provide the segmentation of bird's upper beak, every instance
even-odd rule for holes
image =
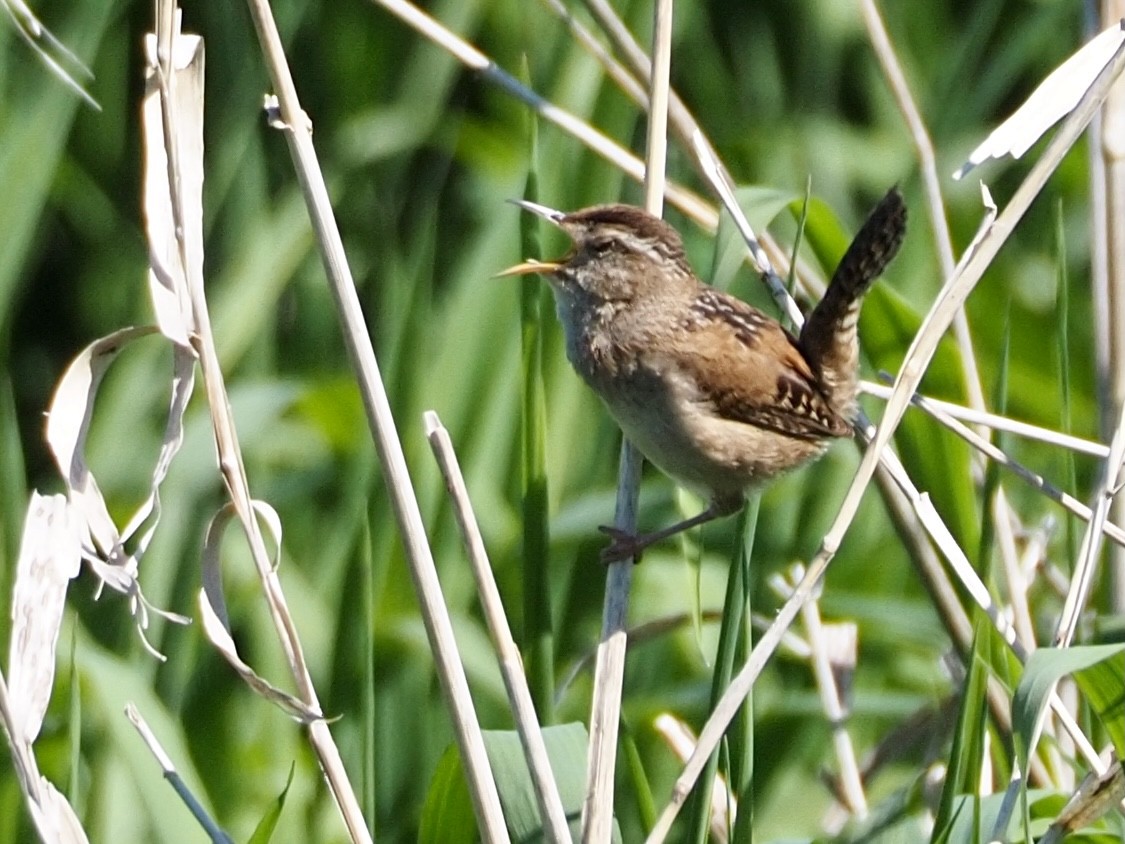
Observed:
[[[530,259],[513,266],[496,274],[496,277],[503,277],[530,274],[549,274],[561,268],[565,262],[561,260],[555,261],[541,261]],[[551,208],[537,203],[525,200],[509,200],[514,204],[525,210],[530,212],[557,226],[565,215],[563,212]]]
[[[530,212],[556,225],[566,216],[565,213],[540,204],[526,200],[509,200],[514,204],[525,210]]]

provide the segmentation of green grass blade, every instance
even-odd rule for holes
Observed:
[[[521,394],[520,445],[523,525],[524,653],[530,690],[542,725],[553,722],[554,674],[554,638],[550,598],[549,565],[548,482],[546,468],[546,407],[543,373],[542,325],[545,284],[537,275],[521,277]],[[538,258],[540,253],[538,217],[528,214],[520,214],[521,258]],[[528,130],[531,162],[524,192],[524,199],[536,201],[538,196],[537,151],[538,146],[536,120],[528,117]]]
[[[798,259],[801,244],[803,240],[808,214],[809,203],[811,199],[812,180],[810,175],[806,180],[806,189],[797,219],[797,228],[790,256],[790,265],[786,284],[791,296],[796,288]]]
[[[988,655],[990,637],[988,620],[979,610],[975,610],[973,643],[968,659],[967,675],[964,682],[957,723],[950,751],[948,768],[931,839],[934,843],[947,840],[951,830],[960,813],[968,812],[974,816],[973,828],[979,837],[980,825],[980,802],[974,796],[980,794],[979,783],[982,767],[987,719],[986,696],[989,672]],[[970,806],[965,803],[966,796],[972,801]]]
[[[728,770],[728,784],[730,791],[738,799],[738,811],[731,840],[733,844],[750,844],[753,840],[754,802],[754,727],[753,692],[743,704],[728,733],[728,745],[730,749],[730,762]],[[742,553],[745,561],[743,570],[744,618],[749,621],[751,609],[751,581],[749,568],[757,529],[761,498],[757,494],[750,497],[747,503],[745,520],[738,535],[742,537]],[[753,647],[753,631],[749,624],[744,624],[736,654],[736,663],[743,664]]]
[[[0,594],[7,605],[10,599],[15,568],[18,557],[22,526],[29,496],[26,481],[26,472],[11,380],[7,375],[5,361],[0,360]],[[11,628],[10,612],[0,613],[0,642],[8,641]]]
[[[961,813],[970,813],[972,817],[972,842],[979,842],[982,828],[980,795],[987,725],[987,709],[986,700],[994,637],[989,620],[980,609],[974,606],[972,611],[974,632],[949,760],[949,764],[931,842],[947,841]],[[987,465],[981,498],[980,531],[976,568],[987,583],[989,577],[995,533],[995,528],[991,504],[1000,484],[1000,468],[994,461]],[[1005,412],[1008,384],[1008,367],[1010,344],[1010,320],[1006,318],[998,363],[998,371],[993,398],[994,410],[1001,415]]]
[[[0,148],[0,184],[5,200],[0,206],[0,231],[4,232],[4,247],[0,252],[0,335],[5,335],[18,297],[20,284],[26,282],[25,262],[35,243],[36,233],[74,120],[81,103],[74,93],[35,63],[33,69],[7,91],[10,96],[0,98],[0,125],[4,125],[4,141]],[[65,24],[55,28],[79,57],[94,54],[118,10],[118,4],[103,0],[71,6]]]
[[[739,516],[739,528],[737,535],[745,538],[731,558],[711,690],[710,710],[713,709],[729,685],[737,653],[741,652],[749,617],[749,565],[752,553],[760,496],[752,495]],[[720,757],[716,753],[708,760],[693,794],[689,818],[693,841],[706,842],[709,831],[712,788]],[[747,771],[749,760],[744,757],[744,749],[749,745],[739,737],[732,742],[736,748],[731,754],[734,760],[728,781],[733,789]],[[751,705],[749,697],[742,708],[745,713]]]
[[[633,791],[633,796],[637,804],[641,827],[647,834],[656,823],[657,815],[656,804],[640,752],[633,732],[627,721],[623,718],[621,724],[621,742],[625,765]]]

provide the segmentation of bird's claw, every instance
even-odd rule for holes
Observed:
[[[601,551],[600,558],[603,563],[608,564],[634,558],[638,563],[642,551],[646,546],[641,537],[634,533],[616,527],[603,525],[598,528],[600,532],[610,537],[611,541],[609,545]]]

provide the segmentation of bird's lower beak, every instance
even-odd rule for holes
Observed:
[[[540,261],[532,259],[513,266],[496,274],[496,278],[519,275],[534,274],[541,274],[548,275],[554,272],[563,266],[562,262],[550,261]]]
[[[496,274],[496,277],[505,277],[518,275],[537,274],[549,275],[562,267],[565,263],[561,261],[541,261],[530,259]],[[565,215],[565,213],[546,206],[526,200],[509,200],[514,204],[525,210],[530,212],[557,226]]]

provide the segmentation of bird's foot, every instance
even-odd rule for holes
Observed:
[[[640,562],[640,552],[651,543],[645,536],[611,526],[602,525],[597,529],[611,538],[611,543],[601,551],[600,556],[602,562],[607,565],[612,563],[634,558],[636,562]]]

